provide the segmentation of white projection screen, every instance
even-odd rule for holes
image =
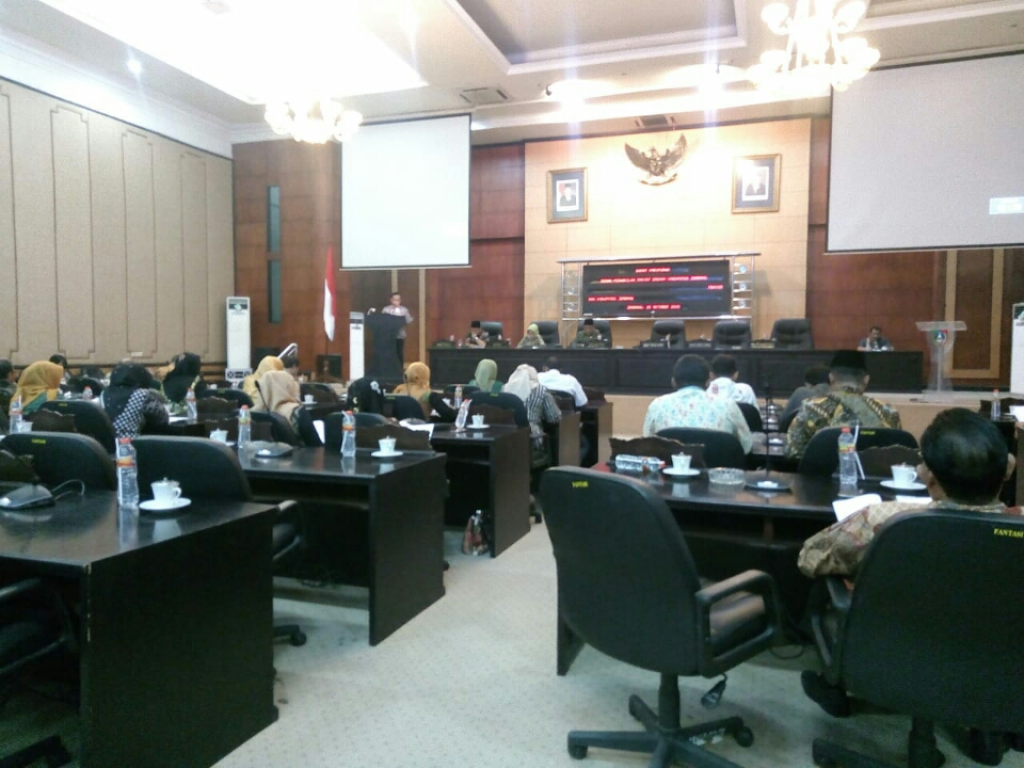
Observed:
[[[847,252],[984,248],[1024,244],[1024,55],[1019,54],[874,71],[833,98],[827,251]]]
[[[457,116],[362,126],[342,147],[341,264],[343,269],[384,269],[469,266],[470,116]]]

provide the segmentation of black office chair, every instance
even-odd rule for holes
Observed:
[[[480,388],[474,385],[463,384],[462,387],[462,395],[464,399],[468,398],[476,392],[480,391]],[[445,387],[444,393],[446,398],[450,400],[454,398],[456,386],[454,383]]]
[[[656,753],[649,766],[669,766],[674,759],[689,765],[722,768],[735,765],[695,745],[715,735],[732,734],[742,747],[753,743],[753,735],[738,716],[683,728],[680,724],[678,676],[715,677],[772,646],[781,632],[776,588],[770,575],[754,570],[703,587],[677,523],[665,503],[649,484],[629,478],[577,468],[557,468],[546,471],[541,484],[541,498],[556,561],[558,585],[558,637],[573,636],[617,660],[660,673],[659,712],[655,713],[637,695],[629,698],[629,713],[643,724],[647,732],[569,732],[568,749],[572,758],[583,758],[590,747]]]
[[[773,325],[771,337],[775,344],[776,349],[805,350],[814,348],[810,320],[803,318],[777,319]]]
[[[98,403],[80,400],[55,400],[44,403],[40,409],[48,410],[63,414],[73,414],[77,432],[91,436],[109,453],[114,453],[116,440],[115,431],[111,421],[105,410]]]
[[[533,322],[538,326],[538,332],[546,347],[553,348],[561,348],[561,343],[559,325],[557,321],[538,320]]]
[[[760,410],[757,406],[748,403],[738,402],[737,405],[742,413],[751,432],[764,432],[764,428],[763,421]]]
[[[76,652],[75,637],[67,610],[56,591],[42,580],[33,578],[13,583],[0,588],[0,685],[5,687],[32,664],[52,655],[63,652]],[[51,736],[6,755],[0,754],[0,764],[6,768],[27,768],[42,760],[51,768],[68,764],[72,760],[59,736]]]
[[[293,446],[301,446],[302,442],[289,420],[277,413],[262,411],[252,411],[251,416],[254,424],[266,424],[270,426],[271,440]]]
[[[710,468],[723,467],[746,468],[746,456],[738,439],[732,434],[718,430],[674,427],[663,429],[657,432],[658,436],[674,439],[685,444],[696,444],[703,445],[703,455],[705,464]]]
[[[499,321],[481,321],[481,330],[487,332],[490,340],[496,340],[499,336],[503,336],[503,323]]]
[[[799,463],[798,470],[800,474],[832,475],[838,468],[838,438],[841,432],[841,427],[833,427],[820,430],[815,433],[807,445]],[[893,445],[900,445],[915,449],[919,447],[916,438],[910,433],[900,429],[876,428],[867,428],[861,427],[856,444],[858,451],[873,447],[883,447]]]
[[[313,382],[300,383],[300,392],[304,400],[307,395],[311,395],[316,403],[336,403],[340,400],[334,390],[327,383]]]
[[[340,451],[343,433],[344,412],[338,411],[327,415],[324,420],[324,445],[326,450],[332,452]],[[388,423],[387,418],[380,414],[358,412],[354,414],[357,432],[362,429],[367,429],[376,425]]]
[[[69,391],[78,394],[84,394],[84,390],[88,387],[94,397],[98,397],[104,390],[104,386],[98,378],[83,375],[70,378],[67,386]]]
[[[724,320],[716,323],[713,330],[712,343],[715,349],[750,349],[751,339],[750,323],[746,321],[730,320]]]
[[[668,343],[668,347],[674,349],[685,349],[687,345],[685,330],[685,322],[681,320],[658,320],[653,323],[650,340],[664,342],[667,337]]]
[[[424,420],[425,415],[423,409],[414,397],[407,395],[388,395],[386,399],[391,404],[391,413],[392,417],[398,420],[411,419],[417,419]]]
[[[474,413],[479,406],[491,406],[512,412],[515,425],[522,427],[529,427],[529,421],[524,402],[517,396],[510,393],[496,393],[477,391],[471,397],[470,414]]]
[[[52,487],[69,480],[81,480],[88,489],[115,490],[117,486],[114,464],[111,455],[91,436],[74,433],[31,432],[7,435],[3,438],[2,447],[16,455],[29,455],[33,457],[33,468],[43,484]]]
[[[212,440],[190,437],[140,436],[132,440],[137,452],[139,490],[142,495],[151,495],[152,482],[167,478],[179,481],[182,497],[218,500],[252,501],[250,486],[235,453],[225,445]],[[306,544],[302,535],[298,506],[295,501],[283,501],[278,503],[272,531],[272,557],[275,565],[297,553]],[[273,639],[288,638],[293,646],[302,646],[307,638],[297,625],[281,625],[273,627]]]
[[[397,424],[389,422],[383,424],[375,425],[362,430],[357,430],[356,437],[357,448],[371,449],[375,451],[379,449],[379,440],[386,438],[395,438],[395,450],[406,451],[433,451],[427,432],[419,430],[412,430]]]
[[[788,432],[789,428],[793,421],[799,413],[799,407],[784,416],[779,422],[778,431],[783,434]]]
[[[211,388],[204,392],[203,397],[211,396],[231,401],[234,405],[235,409],[239,409],[243,405],[247,405],[250,409],[254,407],[254,403],[251,397],[247,393],[240,389],[228,388]]]
[[[825,577],[830,605],[812,613],[812,628],[828,682],[856,694],[857,698],[888,710],[911,714],[908,768],[931,768],[941,763],[934,736],[934,722],[964,726],[980,731],[1019,733],[1024,727],[1024,697],[1019,694],[1024,675],[1024,656],[1020,651],[1020,639],[1024,634],[1024,610],[1018,593],[1024,576],[1024,518],[966,511],[933,510],[893,517],[879,528],[862,561],[852,594],[839,577]],[[821,765],[841,764],[850,768],[884,768],[887,764],[821,739],[813,740],[813,761]]]

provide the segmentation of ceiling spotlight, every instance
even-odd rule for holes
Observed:
[[[133,75],[137,76],[141,75],[143,68],[141,62],[134,58],[130,58],[126,63],[127,68]]]

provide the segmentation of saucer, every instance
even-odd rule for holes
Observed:
[[[767,479],[760,480],[751,480],[746,482],[745,486],[747,489],[764,492],[787,492],[791,490],[790,485],[785,482]]]
[[[154,512],[165,512],[178,510],[191,505],[191,500],[184,497],[179,497],[171,502],[159,502],[156,500],[148,500],[140,503],[140,508],[147,511]]]
[[[483,429],[488,429],[491,425],[487,424],[481,425],[477,425],[467,424],[466,427],[468,429],[474,429],[478,430]]]
[[[379,450],[372,452],[371,456],[378,458],[392,458],[402,456],[404,452],[400,451],[384,452]]]
[[[894,480],[884,480],[879,483],[882,486],[890,489],[902,491],[918,491],[925,490],[927,486],[922,483],[915,482],[905,485],[896,484]]]
[[[672,467],[666,467],[662,469],[663,473],[670,476],[687,477],[694,477],[700,475],[700,470],[695,468],[683,469],[678,470]]]
[[[231,447],[235,446],[235,442],[233,441],[213,441],[226,446]]]

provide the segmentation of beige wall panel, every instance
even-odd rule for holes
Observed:
[[[207,175],[208,269],[209,333],[208,356],[211,360],[226,361],[226,297],[234,294],[234,248],[233,241],[232,164],[227,160],[211,157],[206,162]]]
[[[209,356],[210,328],[209,301],[207,225],[207,191],[205,158],[184,150],[180,155],[182,212],[182,260],[184,283],[184,337],[186,349],[205,357]]]
[[[154,172],[157,296],[158,359],[166,360],[174,355],[187,350],[185,342],[185,323],[182,245],[182,189],[180,159],[182,147],[168,143],[154,142],[155,155]]]
[[[54,168],[50,113],[58,103],[48,96],[12,86],[11,103],[12,146],[14,189],[15,248],[18,255],[15,278],[19,287],[17,301],[19,339],[17,352],[12,359],[15,364],[24,365],[51,356],[58,348],[57,284],[55,255]]]
[[[50,113],[53,149],[55,231],[58,320],[58,351],[70,358],[89,359],[94,348],[94,308],[91,195],[89,152],[89,126],[84,111],[59,106]]]
[[[18,322],[17,305],[18,295],[17,272],[17,252],[15,246],[14,211],[14,186],[11,144],[11,110],[9,88],[0,84],[0,275],[9,276],[13,279],[0,279],[0,357],[13,358],[18,348]]]
[[[149,360],[157,357],[159,344],[158,317],[154,310],[160,303],[157,276],[156,225],[154,159],[154,143],[150,136],[132,129],[125,129],[120,137],[123,154],[123,196],[125,200],[125,249],[122,255],[125,269],[128,301],[127,348],[130,355]]]

